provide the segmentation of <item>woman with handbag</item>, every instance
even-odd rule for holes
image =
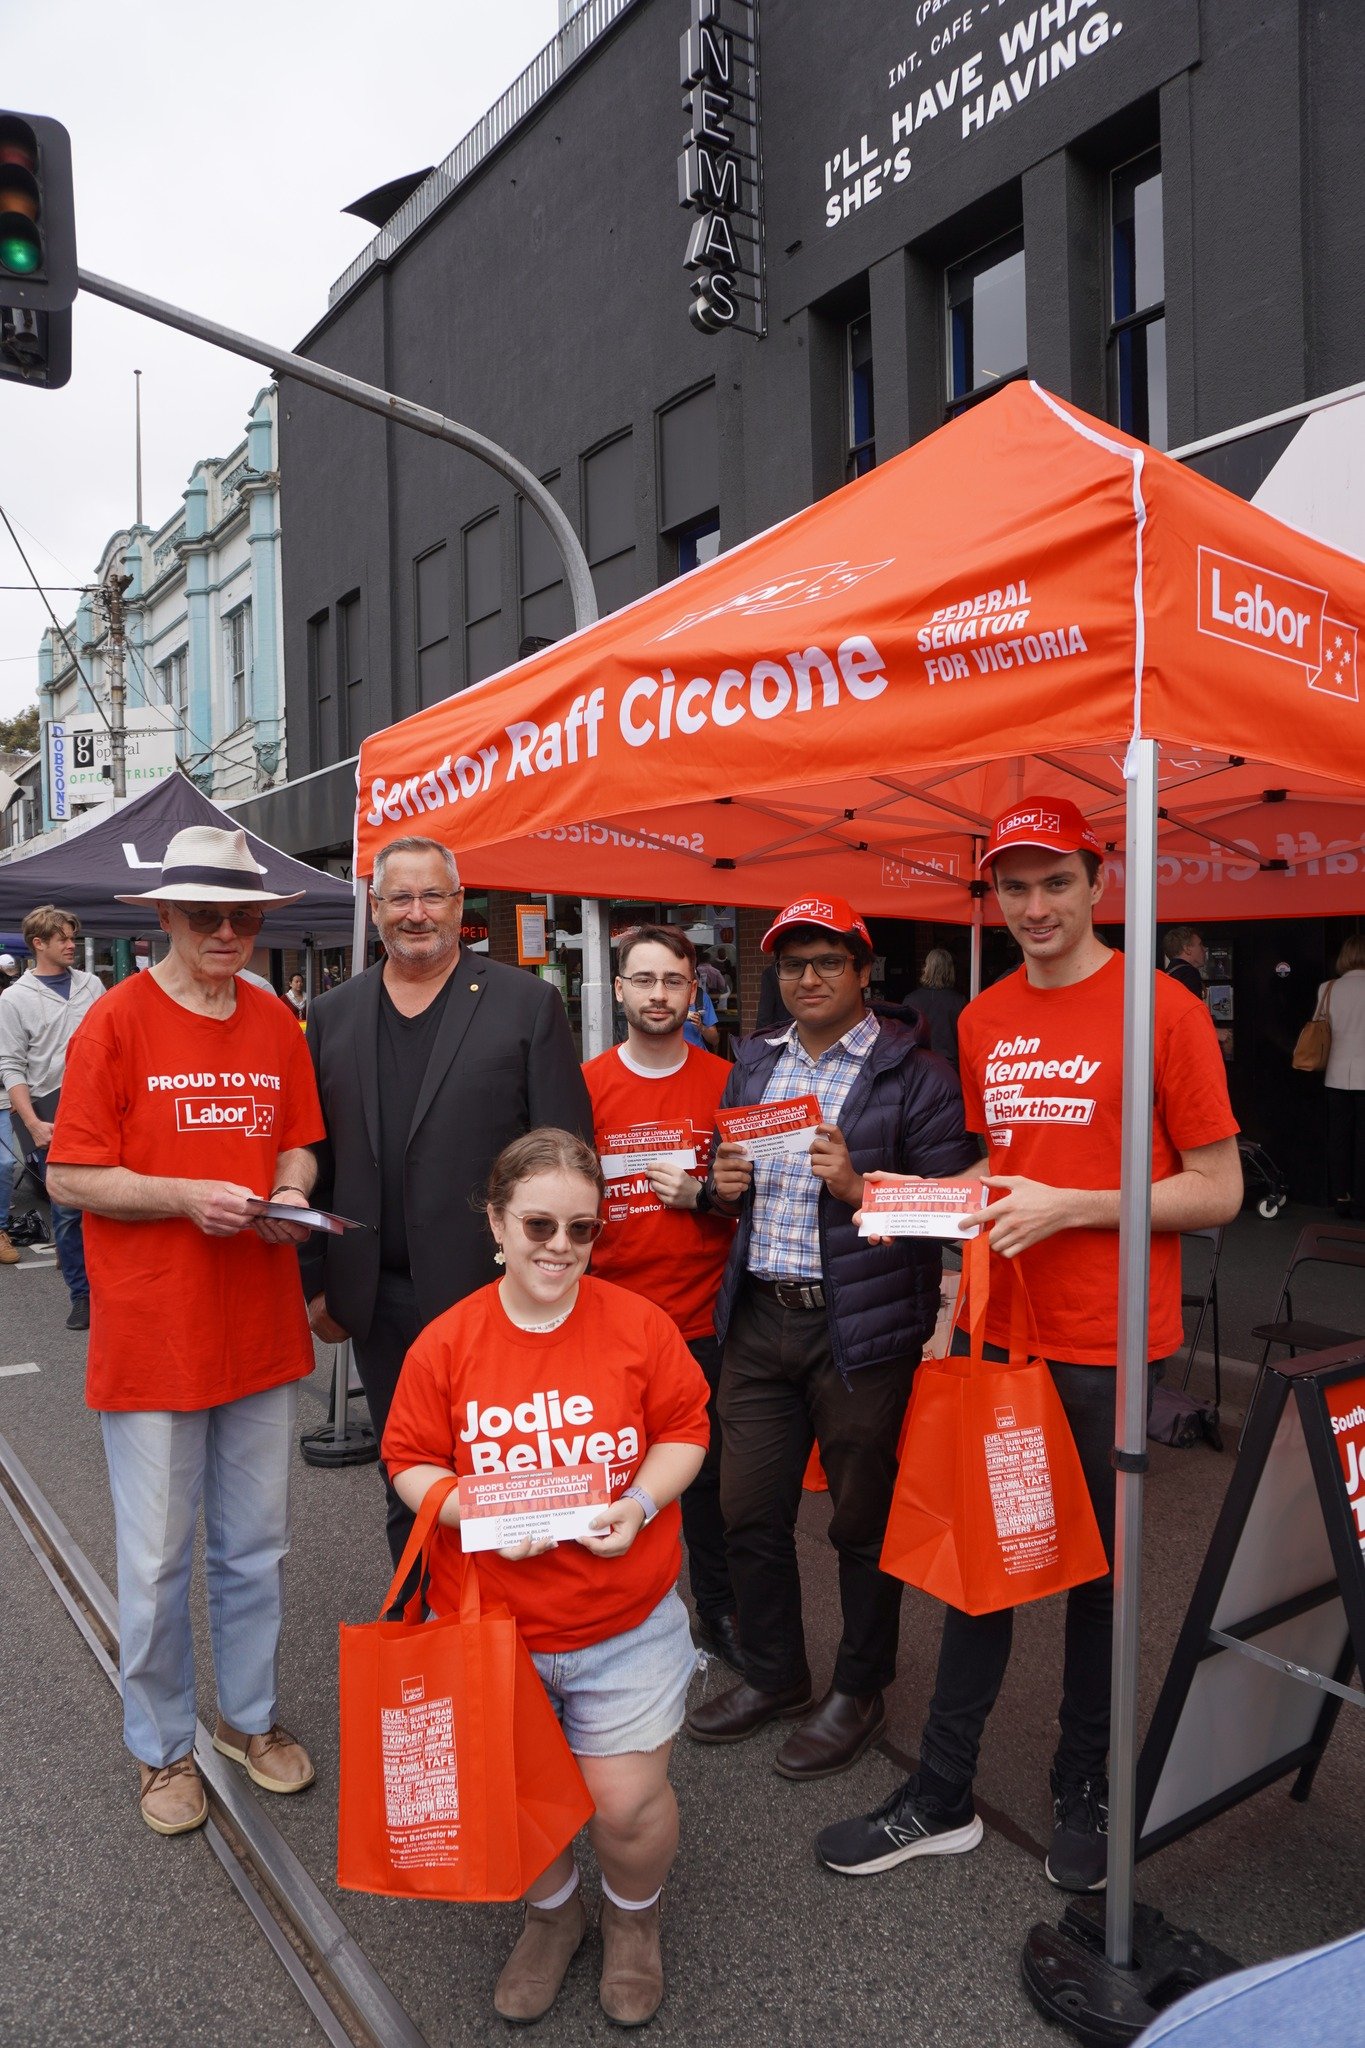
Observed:
[[[1319,990],[1317,1013],[1330,1016],[1330,1040],[1324,1072],[1327,1108],[1328,1169],[1331,1195],[1340,1218],[1365,1221],[1365,934],[1355,933],[1344,941],[1336,962],[1336,980],[1325,982]]]
[[[450,1476],[604,1463],[610,1468],[611,1504],[594,1517],[592,1534],[563,1545],[536,1543],[484,1555],[478,1567],[483,1588],[510,1608],[597,1806],[587,1831],[602,1875],[602,2009],[617,2024],[639,2025],[653,2017],[661,2001],[660,1893],[677,1849],[678,1817],[667,1766],[697,1658],[676,1583],[681,1560],[679,1498],[701,1465],[708,1438],[706,1381],[668,1315],[641,1297],[586,1275],[604,1182],[596,1153],[570,1132],[534,1129],[503,1149],[489,1175],[485,1207],[504,1275],[430,1323],[407,1355],[385,1432],[383,1454],[393,1486],[415,1512],[429,1488]],[[524,1928],[494,1991],[494,2007],[504,2019],[531,2023],[549,2010],[587,1927],[572,1846],[563,1850],[527,1891]],[[431,1554],[430,1605],[442,1615],[458,1607],[458,1497],[453,1491],[442,1507]]]

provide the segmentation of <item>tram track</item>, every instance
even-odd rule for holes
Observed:
[[[427,2039],[399,2003],[231,1764],[214,1750],[208,1729],[196,1722],[195,1760],[209,1800],[209,1818],[201,1834],[331,2048],[428,2048]],[[0,1503],[114,1690],[118,1691],[117,1607],[109,1590],[7,1440],[0,1435]]]

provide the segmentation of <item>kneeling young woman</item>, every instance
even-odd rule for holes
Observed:
[[[601,2004],[609,2019],[634,2026],[652,2017],[663,1997],[659,1899],[678,1844],[678,1815],[667,1767],[696,1659],[685,1609],[675,1589],[680,1563],[679,1497],[701,1466],[708,1435],[706,1381],[668,1316],[638,1295],[586,1275],[604,1182],[595,1152],[567,1131],[532,1130],[502,1151],[489,1178],[485,1208],[505,1271],[501,1279],[457,1304],[423,1331],[407,1356],[384,1434],[383,1455],[395,1489],[414,1511],[433,1482],[448,1475],[582,1463],[609,1464],[612,1502],[594,1518],[595,1534],[566,1544],[536,1544],[483,1555],[479,1567],[485,1590],[506,1601],[552,1700],[598,1810],[587,1828],[603,1883]],[[498,1981],[493,2002],[502,2017],[527,2023],[548,2012],[587,1927],[571,1846],[528,1891],[524,1929]],[[430,1604],[437,1613],[457,1612],[458,1501],[453,1493],[443,1506],[432,1552]]]

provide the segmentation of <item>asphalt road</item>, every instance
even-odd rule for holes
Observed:
[[[1064,2039],[1032,2012],[1018,1981],[1020,1943],[1034,1920],[1056,1918],[1063,1903],[1041,1872],[1061,1649],[1061,1602],[1021,1610],[1007,1685],[986,1740],[978,1788],[990,1825],[978,1852],[851,1883],[819,1868],[810,1841],[823,1822],[875,1804],[901,1775],[888,1753],[872,1753],[844,1778],[799,1788],[771,1771],[775,1732],[728,1750],[678,1743],[674,1774],[683,1815],[683,1847],[666,1899],[667,1998],[651,2038],[692,2043],[917,2042],[950,2048],[1020,2048]],[[140,1824],[115,1696],[5,1517],[0,1517],[5,1626],[0,1632],[0,1899],[0,2044],[21,2048],[73,2043],[308,2043],[318,2034],[201,1839],[162,1842]],[[379,1482],[373,1467],[328,1473],[298,1464],[281,1715],[312,1747],[320,1777],[314,1792],[269,1806],[278,1826],[435,2048],[507,2039],[488,1998],[519,1921],[516,1908],[408,1905],[335,1888],[336,1625],[373,1617],[387,1579]],[[1140,1867],[1138,1895],[1248,1962],[1342,1934],[1365,1920],[1365,1726],[1346,1709],[1308,1805],[1274,1787]],[[0,1364],[36,1364],[38,1371],[0,1375],[0,1427],[109,1585],[113,1586],[112,1523],[97,1426],[82,1404],[84,1339],[63,1330],[65,1300],[56,1274],[30,1263],[0,1272]],[[1230,1452],[1154,1450],[1146,1513],[1141,1724],[1145,1725],[1233,1463]],[[1294,1217],[1267,1225],[1251,1214],[1233,1227],[1224,1264],[1225,1338],[1268,1313]],[[938,1610],[908,1592],[888,1742],[913,1756],[932,1683]],[[825,1682],[837,1637],[836,1585],[822,1496],[804,1506],[800,1538],[813,1670]],[[617,2039],[597,2007],[594,1952],[578,1958],[556,2011],[531,2037],[559,2044]],[[301,1406],[304,1427],[324,1418],[331,1356],[322,1354]],[[213,1715],[213,1678],[199,1601],[200,1715]],[[1230,1369],[1230,1407],[1249,1381]],[[729,1682],[712,1666],[698,1686]]]

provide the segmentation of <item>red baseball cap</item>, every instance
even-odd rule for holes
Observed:
[[[872,941],[867,926],[846,900],[835,896],[811,895],[792,902],[782,910],[761,941],[761,951],[771,953],[778,938],[786,931],[799,926],[813,926],[844,939],[858,937],[871,949]]]
[[[1097,837],[1078,807],[1067,799],[1040,796],[1015,806],[995,818],[988,843],[978,865],[981,871],[1000,853],[1012,847],[1031,847],[1063,854],[1085,851],[1101,857],[1103,850]]]

